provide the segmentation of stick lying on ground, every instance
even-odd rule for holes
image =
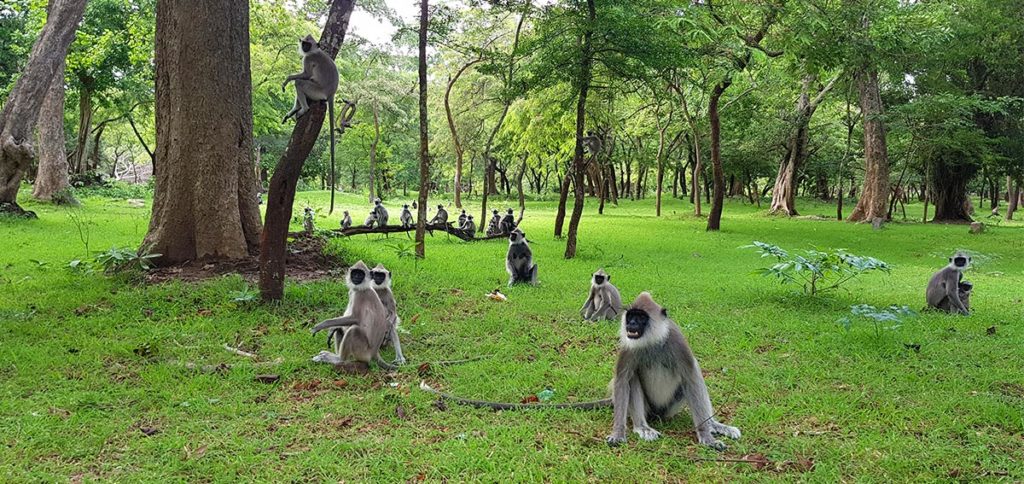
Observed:
[[[420,389],[427,392],[435,394],[443,399],[452,401],[459,404],[496,410],[515,410],[538,409],[572,409],[591,410],[603,408],[611,406],[611,399],[606,399],[594,401],[573,403],[556,403],[552,404],[544,403],[511,403],[493,402],[478,400],[465,399],[447,394],[432,388],[425,381],[421,381]]]

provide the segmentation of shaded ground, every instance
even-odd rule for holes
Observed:
[[[328,241],[324,238],[316,236],[310,237],[300,236],[290,237],[287,249],[286,276],[289,282],[305,282],[338,276],[343,273],[344,262],[324,251]],[[181,265],[159,268],[149,271],[146,276],[146,281],[155,284],[175,280],[187,282],[196,282],[231,274],[238,274],[252,284],[258,280],[258,255],[244,260],[205,262],[191,262]]]

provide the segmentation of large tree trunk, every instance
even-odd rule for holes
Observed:
[[[52,0],[48,8],[48,18],[33,47],[23,72],[9,94],[0,114],[0,211],[19,215],[34,216],[32,212],[25,212],[16,202],[21,180],[35,155],[31,141],[32,129],[36,124],[43,101],[58,72],[62,72],[68,48],[74,37],[75,31],[84,11],[86,0]]]
[[[421,259],[425,257],[425,230],[427,219],[427,204],[430,182],[429,166],[430,162],[429,153],[429,140],[427,104],[427,38],[429,22],[428,0],[420,0],[419,47],[418,77],[419,91],[419,133],[420,149],[419,158],[420,184],[418,196],[418,212],[417,225],[415,233],[415,251],[416,257]]]
[[[787,152],[780,164],[773,190],[772,201],[769,213],[775,214],[782,213],[791,216],[798,215],[795,205],[797,175],[809,156],[808,150],[810,127],[810,121],[820,103],[835,84],[839,77],[835,77],[817,93],[814,99],[810,98],[810,84],[817,79],[809,74],[802,79],[801,90],[794,113],[794,125],[787,146]]]
[[[269,184],[266,207],[265,226],[260,239],[260,273],[259,282],[262,299],[267,300],[280,300],[283,296],[288,229],[292,216],[296,188],[304,164],[320,134],[326,112],[326,103],[313,103],[307,113],[297,120],[288,145],[276,167]],[[355,4],[355,0],[334,0],[331,4],[326,23],[318,43],[321,49],[331,57],[335,58],[344,38]]]
[[[1006,220],[1012,220],[1015,212],[1018,208],[1018,204],[1020,196],[1020,184],[1015,182],[1012,177],[1007,176],[1007,210],[1005,216]]]
[[[950,163],[943,159],[935,159],[927,166],[931,171],[929,175],[930,187],[930,196],[935,206],[935,211],[932,222],[939,223],[970,223],[972,219],[967,209],[968,201],[967,186],[973,176],[977,171],[977,166],[969,164]]]
[[[889,170],[890,170],[887,152],[886,132],[882,117],[884,112],[879,87],[877,70],[871,69],[860,72],[857,77],[857,82],[863,119],[865,170],[862,194],[848,220],[856,222],[871,221],[876,218],[886,218],[888,197],[890,189]]]
[[[569,224],[565,254],[565,259],[572,259],[576,256],[577,236],[578,228],[585,202],[583,182],[584,162],[584,153],[583,140],[586,116],[586,104],[592,76],[593,50],[592,37],[596,14],[595,0],[587,0],[587,28],[583,35],[581,64],[580,71],[580,85],[576,116],[576,143],[573,163],[574,187],[575,198]]]
[[[44,100],[38,117],[38,148],[39,162],[32,196],[37,200],[64,204],[76,204],[69,190],[68,164],[65,149],[64,114],[65,93],[63,59]]]
[[[157,263],[169,265],[202,258],[242,259],[256,252],[261,228],[252,158],[252,117],[248,3],[228,0],[210,0],[198,3],[187,0],[160,0],[157,5],[156,66],[156,107],[157,159],[161,168],[156,180],[152,219],[142,247],[161,256]]]

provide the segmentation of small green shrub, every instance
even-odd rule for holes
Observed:
[[[151,261],[162,255],[149,253],[148,248],[137,250],[130,247],[112,247],[112,248],[97,255],[95,259],[97,266],[102,268],[107,275],[124,274],[135,272],[143,272],[147,271],[153,267]]]
[[[855,320],[870,320],[873,324],[876,337],[881,335],[882,329],[892,330],[900,327],[904,317],[916,317],[918,314],[907,306],[899,306],[893,305],[882,309],[878,309],[873,306],[865,304],[852,305],[850,311],[854,318],[844,317],[837,321],[848,331],[852,328]],[[892,323],[888,326],[882,327],[886,323]]]
[[[753,273],[768,277],[774,277],[784,284],[801,284],[805,294],[814,295],[820,292],[836,289],[853,279],[867,272],[880,271],[890,274],[891,268],[887,263],[875,258],[850,254],[841,249],[832,251],[806,250],[804,255],[792,255],[778,246],[754,240],[752,244],[741,248],[752,248],[759,251],[762,257],[774,257],[778,262],[770,267],[757,269]]]

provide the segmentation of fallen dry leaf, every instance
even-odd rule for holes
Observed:
[[[407,418],[406,412],[403,406],[399,404],[399,405],[396,406],[395,413],[397,417],[403,420],[406,420]]]
[[[159,429],[148,427],[140,427],[139,430],[147,437],[155,435],[159,433]]]
[[[340,380],[336,380],[333,382],[333,386],[337,388],[343,388],[347,387],[349,383],[348,384],[347,380],[342,379],[338,379]]]
[[[752,454],[747,454],[741,457],[744,462],[748,463],[756,470],[761,470],[768,466],[770,462],[763,454],[755,453],[750,453]]]
[[[995,335],[997,330],[997,328],[996,326],[992,326],[988,328],[987,327],[986,334],[989,335]]]
[[[533,403],[537,403],[539,402],[539,398],[535,395],[530,395],[522,399],[520,403],[525,404]]]
[[[426,378],[432,374],[432,368],[430,363],[423,363],[417,367],[418,375],[422,378]]]

